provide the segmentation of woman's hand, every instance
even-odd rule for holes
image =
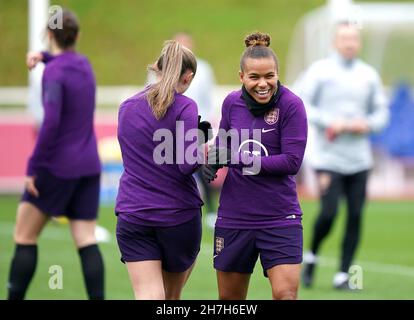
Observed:
[[[230,149],[226,147],[219,147],[212,145],[209,149],[207,158],[208,160],[208,164],[212,165],[227,166],[231,163],[232,157],[232,153]]]
[[[202,177],[203,178],[205,182],[209,183],[213,181],[217,178],[217,171],[221,168],[220,166],[205,164],[206,165],[202,165],[201,169]]]
[[[212,139],[212,127],[210,122],[206,121],[201,121],[200,123],[201,117],[199,114],[198,119],[198,128],[201,132],[199,134],[199,144],[204,144],[208,142],[208,141]]]
[[[37,64],[43,60],[43,55],[41,52],[37,52],[31,51],[33,52],[28,52],[26,56],[26,64],[29,70],[32,70]]]
[[[352,121],[349,126],[349,131],[355,134],[365,134],[369,132],[370,130],[370,129],[367,122],[363,119],[356,119]]]
[[[40,194],[35,185],[35,181],[36,177],[34,176],[27,176],[25,179],[25,187],[29,194],[33,195],[34,197],[38,198]]]

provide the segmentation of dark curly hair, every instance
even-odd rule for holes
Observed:
[[[240,65],[241,70],[243,71],[246,58],[258,59],[271,57],[275,60],[277,72],[279,72],[279,64],[278,59],[276,55],[273,50],[269,47],[271,39],[269,35],[259,32],[255,32],[250,34],[245,37],[244,41],[246,48],[241,58]]]

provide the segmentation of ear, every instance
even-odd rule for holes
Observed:
[[[240,70],[239,73],[239,78],[241,83],[243,83],[244,72]]]
[[[193,81],[194,73],[190,71],[186,74],[185,73],[184,79],[184,83],[187,84],[191,83],[192,79]]]
[[[49,42],[53,39],[53,35],[52,31],[48,30],[47,31],[47,39]]]
[[[48,47],[51,51],[52,48],[57,46],[54,36],[52,31],[48,30],[47,33],[47,39]]]

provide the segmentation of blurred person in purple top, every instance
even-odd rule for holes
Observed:
[[[307,140],[307,120],[304,106],[301,99],[279,83],[279,63],[273,50],[269,48],[270,38],[267,34],[253,33],[245,38],[246,49],[242,55],[240,77],[243,89],[231,93],[225,98],[222,108],[222,117],[215,145],[209,151],[207,165],[203,166],[203,176],[209,181],[214,180],[217,170],[224,165],[230,167],[221,192],[214,241],[214,266],[217,271],[219,299],[246,299],[250,277],[259,255],[265,276],[269,277],[273,299],[296,299],[302,258],[302,214],[297,195],[295,177],[301,165]]]
[[[196,59],[191,51],[173,39],[165,43],[160,56],[152,68],[157,74],[157,81],[122,103],[119,110],[118,137],[122,154],[124,169],[120,182],[115,211],[118,218],[116,234],[122,261],[126,264],[136,299],[179,299],[183,288],[190,274],[200,249],[201,235],[201,208],[203,204],[193,174],[200,166],[201,161],[197,158],[198,153],[200,128],[209,129],[209,122],[200,122],[196,103],[191,99],[183,95],[191,83],[197,68]],[[198,147],[195,151],[195,161],[190,161],[187,152],[193,144]],[[193,130],[196,134],[188,139],[189,134]]]
[[[76,16],[70,11],[62,10],[62,29],[52,28],[48,26],[47,30],[50,52],[30,52],[27,56],[27,65],[30,70],[42,61],[46,64],[42,80],[42,99],[45,115],[34,150],[28,163],[25,190],[18,208],[14,238],[16,247],[9,274],[8,299],[24,299],[28,287],[36,269],[37,259],[37,240],[43,228],[51,217],[64,215],[69,219],[72,235],[80,256],[84,279],[89,299],[104,299],[104,267],[102,257],[95,240],[95,229],[98,210],[101,165],[99,160],[93,124],[96,85],[93,71],[87,58],[76,52],[75,47],[78,38],[79,26]]]

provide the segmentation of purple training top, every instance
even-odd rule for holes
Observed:
[[[27,175],[33,176],[41,169],[46,169],[55,176],[62,178],[74,178],[99,174],[101,170],[93,124],[95,105],[95,93],[96,85],[93,71],[87,58],[73,51],[67,51],[55,57],[44,52],[44,62],[47,63],[42,77],[42,98],[44,110],[44,117],[35,148],[28,164]]]
[[[196,163],[192,164],[186,161],[175,161],[171,164],[165,163],[157,164],[153,157],[153,151],[164,141],[154,141],[154,133],[160,129],[168,129],[174,137],[183,142],[185,138],[176,129],[176,122],[181,120],[184,125],[182,133],[187,133],[191,129],[197,129],[198,123],[198,112],[196,103],[188,97],[176,93],[174,102],[168,109],[164,117],[157,121],[150,106],[146,100],[146,89],[121,104],[119,112],[118,133],[118,140],[121,148],[124,170],[120,180],[119,190],[117,198],[115,212],[121,215],[124,220],[134,223],[150,226],[171,226],[180,224],[194,218],[195,214],[200,214],[200,208],[203,203],[200,197],[196,182],[192,175],[199,165]],[[176,143],[169,145],[175,158],[178,153]],[[197,142],[196,138],[183,144],[186,150],[190,144]]]
[[[223,102],[220,128],[226,130],[235,129],[240,135],[241,129],[248,129],[249,135],[248,139],[253,139],[253,129],[260,130],[261,145],[251,140],[248,148],[253,151],[253,145],[260,146],[260,154],[253,155],[254,161],[261,160],[261,171],[256,175],[243,175],[242,166],[230,166],[221,193],[216,226],[225,228],[246,229],[253,229],[268,228],[296,224],[301,224],[301,210],[297,196],[295,177],[302,163],[307,139],[307,120],[304,106],[302,100],[282,85],[281,95],[274,108],[263,116],[254,117],[249,111],[243,98],[241,90],[230,93]],[[240,141],[239,147],[247,143],[247,137]],[[227,145],[229,148],[231,142],[227,141]]]

